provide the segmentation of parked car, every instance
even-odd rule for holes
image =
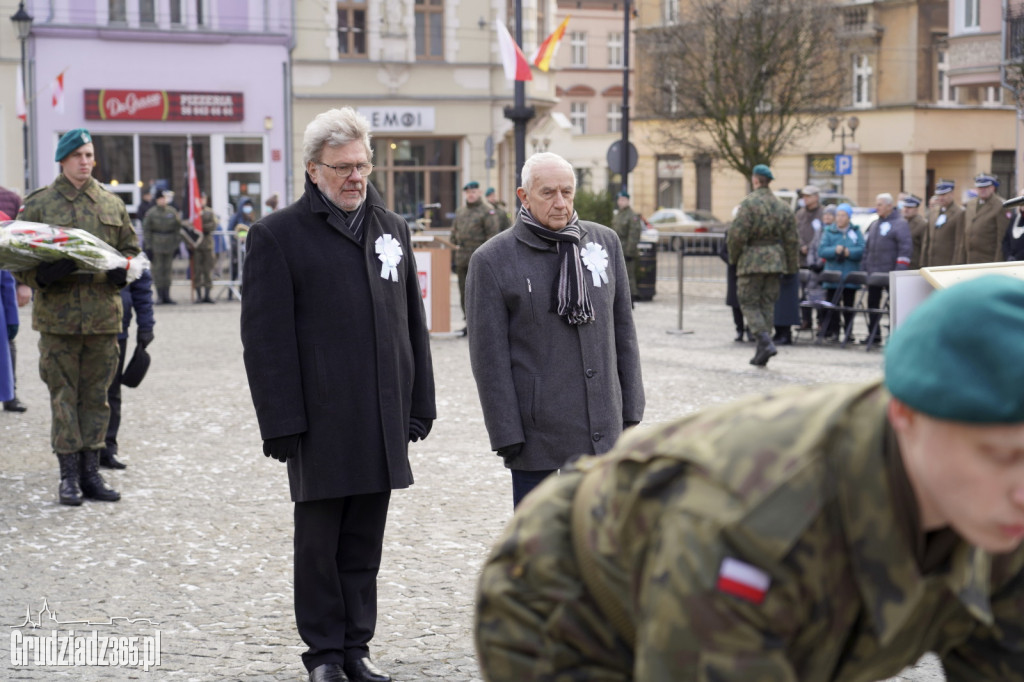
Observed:
[[[671,233],[723,233],[728,229],[728,224],[718,219],[708,211],[702,210],[685,210],[672,208],[662,208],[650,215],[647,219],[649,224],[659,232],[659,241],[663,247],[673,250],[678,250],[682,246],[684,238],[680,235]]]
[[[854,203],[850,198],[844,195],[833,192],[823,191],[819,193],[819,202],[824,206],[846,203],[853,205]],[[782,189],[774,190],[774,194],[788,203],[794,212],[800,207],[799,201],[800,197],[798,192],[794,190]]]

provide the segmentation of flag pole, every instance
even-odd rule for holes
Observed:
[[[535,112],[534,108],[525,106],[525,82],[517,80],[514,83],[514,106],[504,108],[504,116],[514,123],[515,159],[515,188],[521,187],[522,181],[522,168],[525,162],[526,138],[526,126],[528,121],[533,118]],[[515,0],[515,41],[521,48],[522,42],[522,0]],[[517,195],[516,205],[518,210],[521,203]]]

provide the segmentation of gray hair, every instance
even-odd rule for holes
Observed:
[[[889,193],[881,193],[876,196],[876,202],[881,202],[891,206],[895,204],[894,197]]]
[[[306,127],[303,138],[303,165],[319,161],[320,155],[325,146],[340,147],[355,141],[361,141],[366,149],[368,159],[372,160],[372,148],[370,142],[370,125],[367,119],[350,107],[343,107],[326,111],[316,116],[312,122]]]
[[[562,157],[556,154],[549,152],[540,152],[532,155],[525,161],[521,171],[522,187],[528,191],[530,189],[533,173],[536,167],[544,165],[553,165],[561,167],[568,170],[571,174],[573,178],[573,188],[575,191],[576,185],[576,175],[572,165]]]

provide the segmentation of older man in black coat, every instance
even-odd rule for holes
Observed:
[[[298,631],[309,648],[302,656],[312,682],[345,680],[383,682],[391,679],[370,660],[368,646],[376,624],[376,583],[390,492],[413,484],[407,451],[409,441],[425,438],[436,415],[429,339],[415,262],[406,221],[388,210],[366,177],[372,170],[368,122],[348,107],[322,113],[305,129],[304,154],[307,174],[304,194],[293,205],[269,215],[248,232],[241,325],[245,364],[264,444],[264,453],[287,463],[295,521],[295,603]]]

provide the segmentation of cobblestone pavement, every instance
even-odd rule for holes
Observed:
[[[158,306],[152,368],[139,389],[125,389],[120,451],[129,469],[104,475],[124,496],[117,504],[89,502],[77,509],[57,505],[57,463],[48,446],[50,418],[45,389],[37,375],[37,334],[28,327],[28,308],[19,341],[19,397],[30,406],[26,414],[0,413],[0,665],[0,680],[304,680],[292,606],[291,565],[291,512],[284,466],[263,456],[243,368],[238,328],[239,303],[222,299],[215,305]],[[398,680],[478,681],[470,628],[476,575],[491,543],[511,515],[511,479],[489,449],[463,338],[438,337],[433,344],[439,418],[429,438],[410,447],[416,485],[393,494],[379,584],[379,622],[371,653]],[[661,281],[656,299],[636,308],[648,404],[645,425],[664,421],[707,405],[789,384],[867,380],[880,374],[881,354],[856,348],[816,347],[806,342],[781,349],[765,371],[748,365],[753,346],[733,342],[731,311],[722,304],[724,284],[687,285],[684,335],[665,333],[677,327],[675,284]],[[101,636],[160,636],[160,664],[146,673],[140,667],[14,667],[9,636],[30,617],[37,622],[44,602],[59,621],[113,621],[113,625],[61,625]],[[897,679],[918,682],[943,680],[938,664],[926,660]],[[57,627],[44,612],[40,633]],[[188,299],[184,285],[174,287],[179,302]],[[462,321],[455,304],[452,319]]]

